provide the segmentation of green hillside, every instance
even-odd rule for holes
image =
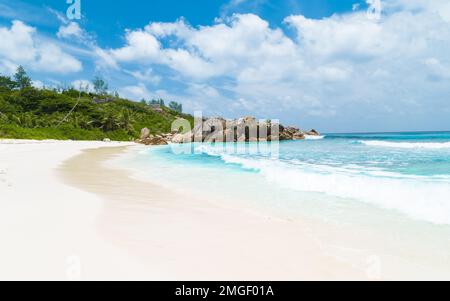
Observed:
[[[117,95],[109,95],[106,91],[104,81],[103,87],[96,86],[96,92],[92,93],[79,91],[73,87],[64,89],[37,89],[31,86],[31,80],[21,67],[13,78],[0,75],[0,138],[32,139],[85,140],[102,140],[106,138],[117,141],[129,141],[138,138],[141,129],[145,127],[149,128],[153,134],[166,133],[170,132],[172,122],[178,117],[184,118],[193,122],[193,116],[180,113],[181,105],[173,102],[169,105],[175,109],[167,108],[161,100],[149,102],[135,102],[121,98]]]

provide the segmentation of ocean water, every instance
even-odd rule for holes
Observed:
[[[444,225],[450,225],[450,132],[437,132],[433,133],[333,134],[303,141],[279,142],[279,150],[276,155],[258,150],[258,144],[244,143],[224,146],[223,144],[193,144],[191,152],[179,154],[181,149],[187,146],[167,146],[148,149],[131,159],[132,165],[145,173],[145,166],[158,166],[158,173],[156,177],[150,171],[146,175],[163,184],[183,190],[192,190],[199,193],[252,199],[257,203],[269,206],[283,207],[283,200],[287,209],[298,199],[328,202],[350,203],[361,202],[380,209],[385,209],[415,220]],[[270,145],[264,144],[270,149]]]
[[[147,148],[121,158],[119,163],[133,169],[137,176],[179,191],[183,195],[191,194],[226,205],[242,205],[280,218],[311,220],[329,225],[327,231],[313,231],[318,239],[330,253],[343,259],[357,257],[355,253],[361,255],[361,265],[372,254],[382,257],[385,264],[391,268],[389,275],[395,277],[395,271],[409,271],[414,274],[425,273],[443,278],[450,278],[450,132],[419,133],[346,134],[330,134],[301,141],[280,142],[279,145],[250,143],[177,145]]]

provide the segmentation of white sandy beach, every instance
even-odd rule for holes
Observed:
[[[126,172],[105,167],[104,162],[122,152],[130,143],[2,141],[0,145],[0,212],[2,245],[0,255],[0,280],[245,280],[300,280],[367,279],[367,271],[355,268],[326,255],[314,239],[308,235],[307,227],[300,221],[285,221],[255,214],[239,208],[223,208],[215,204],[186,197],[152,184],[131,179]]]
[[[100,198],[62,184],[54,172],[61,162],[80,153],[84,149],[96,148],[107,145],[103,143],[89,142],[64,142],[2,141],[0,145],[0,235],[2,239],[0,255],[0,280],[55,280],[80,279],[81,275],[94,279],[130,279],[134,276],[124,272],[133,267],[139,276],[139,266],[129,257],[121,251],[111,247],[105,240],[98,236],[95,230],[97,217],[103,205]],[[112,143],[107,146],[115,146],[123,144]]]

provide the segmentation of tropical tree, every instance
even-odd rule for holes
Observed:
[[[164,107],[165,105],[165,103],[163,99],[154,99],[149,103],[152,105],[158,105]]]
[[[16,82],[11,79],[10,77],[6,76],[0,76],[0,89],[8,90],[12,90],[16,88],[17,86]]]
[[[120,128],[120,124],[116,117],[112,112],[109,112],[105,115],[104,115],[101,121],[101,128],[105,131],[112,131],[116,130]]]
[[[169,108],[170,108],[175,111],[179,113],[182,113],[183,110],[182,105],[181,103],[176,103],[178,102],[171,101],[169,104]]]
[[[103,95],[107,93],[108,89],[108,85],[106,81],[102,78],[98,76],[94,78],[93,83],[94,89],[97,94]]]
[[[32,81],[30,77],[27,74],[25,70],[22,66],[19,66],[14,76],[15,82],[18,88],[21,89],[22,89],[33,86],[32,85]]]
[[[128,132],[128,133],[132,133],[134,131],[134,127],[133,124],[135,121],[132,111],[128,109],[123,109],[119,114],[117,120],[118,118],[118,123],[121,129],[122,129]]]

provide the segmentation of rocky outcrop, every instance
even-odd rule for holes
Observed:
[[[157,136],[150,135],[150,131],[146,128],[142,129],[141,134],[141,138],[136,142],[148,145],[165,145],[169,143],[179,144],[197,142],[257,142],[299,140],[304,140],[308,136],[320,136],[319,132],[315,130],[304,132],[295,127],[284,127],[283,125],[274,123],[270,120],[264,121],[258,121],[256,118],[248,116],[243,118],[232,120],[228,120],[218,117],[207,119],[197,123],[192,131],[185,133],[180,133],[174,132],[170,134],[165,134]]]
[[[170,142],[175,143],[206,142],[263,142],[275,140],[279,140],[283,141],[290,140],[301,140],[305,139],[307,135],[320,135],[317,131],[313,130],[305,133],[298,128],[292,127],[285,127],[280,124],[274,124],[269,120],[263,122],[249,116],[233,120],[226,120],[220,117],[211,118],[203,121],[203,124],[199,124],[190,132],[183,134],[175,134]]]
[[[166,138],[160,135],[156,136],[150,135],[150,136],[144,139],[140,139],[137,141],[136,142],[141,144],[148,145],[168,145],[168,138]]]
[[[280,133],[280,139],[281,141],[288,140],[293,140],[295,135],[296,137],[301,134],[300,129],[292,127],[287,127],[282,131]]]
[[[293,134],[292,139],[293,140],[302,140],[306,139],[306,137],[304,133],[302,132],[297,132]]]
[[[187,132],[189,133],[181,134],[176,134],[172,137],[171,142],[177,144],[187,143],[191,143],[193,140],[193,133],[191,132]]]

